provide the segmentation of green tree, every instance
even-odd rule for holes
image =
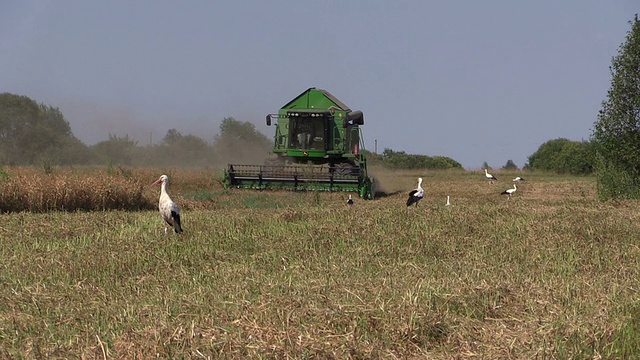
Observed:
[[[526,167],[534,170],[555,171],[559,162],[558,158],[562,152],[562,149],[572,141],[565,138],[559,138],[557,139],[550,140],[539,146],[538,150],[528,157],[528,163]]]
[[[45,162],[50,162],[51,164],[64,165],[81,165],[88,164],[94,161],[93,153],[88,146],[83,143],[78,139],[73,136],[59,139],[56,143],[60,146],[49,149],[46,155],[42,157]]]
[[[163,158],[159,162],[164,165],[181,166],[197,166],[208,165],[212,163],[213,149],[205,140],[193,135],[182,135],[174,129],[169,130],[163,141],[162,149],[158,154],[164,154]]]
[[[134,148],[132,161],[135,166],[147,166],[151,165],[158,166],[188,167],[193,166],[207,166],[213,164],[213,147],[207,142],[199,137],[192,135],[183,135],[175,129],[169,129],[160,143],[155,145]]]
[[[216,138],[216,140],[221,140],[233,142],[235,143],[244,141],[255,142],[262,146],[270,148],[272,144],[272,141],[268,139],[265,135],[261,133],[256,129],[254,124],[249,122],[240,122],[232,117],[224,118],[220,126],[220,133]]]
[[[386,147],[380,155],[369,152],[366,153],[367,158],[371,163],[380,164],[388,168],[397,169],[443,169],[462,168],[462,165],[456,161],[448,157],[440,156],[432,156],[409,154],[403,151],[394,151]]]
[[[59,164],[69,163],[75,161],[85,161],[86,157],[81,154],[87,154],[87,147],[72,135],[70,126],[59,109],[41,104],[25,96],[21,96],[3,92],[0,96],[0,161],[11,164],[20,164],[31,165],[41,161]],[[72,159],[65,157],[71,155]]]
[[[167,131],[167,133],[163,139],[163,143],[167,145],[172,145],[179,141],[182,137],[182,134],[175,129],[171,129]]]
[[[565,138],[558,138],[546,142],[541,145],[536,152],[528,157],[528,162],[525,166],[525,169],[549,171],[559,173],[567,173],[575,175],[584,175],[592,173],[593,169],[593,159],[592,148],[589,142],[583,141],[572,141]]]
[[[215,157],[216,162],[220,164],[231,162],[263,163],[268,158],[273,146],[273,142],[263,134],[256,129],[254,124],[247,122],[240,122],[231,117],[224,118],[220,126],[220,133],[215,136],[213,145],[216,156]]]
[[[620,47],[617,55],[613,59],[610,68],[612,78],[606,101],[603,102],[593,129],[591,140],[594,144],[596,158],[595,162],[599,197],[603,200],[618,198],[640,198],[640,22],[636,13],[633,21],[630,21],[631,29],[627,34],[626,40]]]
[[[128,135],[121,137],[111,134],[109,134],[109,140],[100,142],[92,146],[92,149],[99,162],[106,163],[110,163],[124,165],[132,165],[133,155],[137,145],[137,141],[130,139]]]
[[[511,160],[508,160],[506,164],[501,168],[504,170],[518,170],[518,166],[510,159]]]
[[[584,175],[593,173],[593,168],[594,160],[592,146],[590,142],[584,141],[571,141],[565,145],[556,159],[554,170],[559,173],[568,173],[574,175]]]

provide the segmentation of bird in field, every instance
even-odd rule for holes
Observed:
[[[489,173],[487,169],[483,169],[485,170],[485,175],[488,180],[492,185],[493,181],[497,181],[498,179],[496,177]]]
[[[450,202],[450,196],[447,196],[447,198],[445,206],[449,206],[451,205]]]
[[[353,201],[352,195],[349,195],[347,202],[348,205],[353,205],[354,203],[354,199]]]
[[[407,207],[412,205],[413,204],[417,206],[419,201],[423,198],[424,194],[424,190],[421,186],[423,180],[422,178],[418,178],[418,183],[417,188],[409,192],[409,196],[408,199],[406,203]]]
[[[151,185],[156,185],[161,184],[161,191],[159,199],[159,205],[158,205],[160,213],[165,223],[165,236],[168,232],[168,226],[172,226],[176,234],[184,232],[181,225],[180,210],[177,204],[173,202],[167,192],[167,188],[169,180],[167,175],[162,175]]]
[[[519,177],[514,178],[513,180],[514,182],[518,182],[525,181],[525,179],[521,177],[517,176]]]
[[[516,184],[513,184],[513,188],[508,189],[502,192],[501,195],[508,195],[510,200],[512,195],[517,189]]]

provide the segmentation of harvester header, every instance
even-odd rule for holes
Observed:
[[[364,125],[364,114],[360,111],[354,111],[327,91],[322,89],[310,88],[280,108],[279,112],[266,115],[266,123],[269,127],[275,122],[274,146],[272,152],[275,157],[263,165],[228,164],[224,177],[226,186],[239,188],[335,191],[356,191],[362,198],[372,199],[374,195],[374,182],[367,174],[364,146],[360,126]]]

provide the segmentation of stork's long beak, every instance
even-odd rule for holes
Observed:
[[[159,179],[158,179],[151,184],[152,185],[156,185],[160,183],[161,181],[160,177]]]

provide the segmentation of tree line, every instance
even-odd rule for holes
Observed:
[[[209,166],[222,165],[228,162],[260,162],[268,157],[273,142],[257,130],[252,123],[238,121],[231,117],[225,118],[220,125],[219,132],[211,143],[195,135],[184,135],[175,129],[169,129],[159,144],[141,146],[127,135],[121,136],[109,134],[108,139],[91,146],[86,145],[75,137],[68,122],[58,108],[38,103],[25,96],[4,93],[0,95],[0,162],[9,165],[87,165],[108,163],[129,166]],[[564,139],[556,139],[543,144],[537,152],[530,156],[525,168],[579,174],[587,174],[593,172],[591,148],[587,142],[579,143]],[[462,169],[462,164],[448,157],[412,154],[387,148],[380,154],[367,152],[367,158],[371,163],[394,169]],[[510,159],[503,169],[519,169]]]
[[[58,108],[37,103],[26,96],[3,93],[0,97],[0,162],[9,165],[70,165],[113,164],[132,166],[210,166],[223,165],[229,162],[260,162],[268,158],[273,142],[265,135],[259,132],[251,122],[239,122],[232,117],[224,118],[213,141],[209,142],[195,135],[184,135],[175,129],[169,129],[159,144],[141,146],[127,135],[121,136],[109,134],[108,139],[91,146],[86,145],[74,136],[70,126]],[[596,148],[588,141],[576,141],[560,138],[543,143],[535,153],[528,157],[528,162],[523,166],[523,170],[539,170],[577,175],[592,174],[595,168]],[[462,169],[462,165],[454,159],[443,156],[431,156],[408,153],[385,148],[381,154],[366,152],[369,163],[393,169]],[[501,169],[510,170],[520,169],[511,159]],[[483,168],[491,168],[485,161]]]
[[[207,141],[195,135],[184,135],[175,129],[169,129],[160,144],[141,146],[127,135],[122,136],[109,134],[108,139],[89,146],[80,141],[72,132],[70,125],[58,108],[38,103],[28,97],[3,92],[0,96],[0,163],[7,165],[28,165],[35,166],[114,164],[128,166],[214,166],[227,162],[266,158],[271,150],[272,141],[257,130],[252,123],[238,121],[231,117],[225,118],[220,125],[219,133],[215,135],[213,141]]]
[[[0,162],[9,165],[84,165],[108,163],[129,166],[209,166],[222,165],[228,162],[261,162],[268,157],[273,142],[266,136],[258,131],[252,123],[237,121],[232,117],[224,118],[212,143],[194,135],[184,135],[175,129],[169,129],[159,144],[141,146],[127,135],[121,136],[109,134],[108,139],[91,146],[86,145],[75,137],[68,122],[58,108],[38,103],[25,96],[4,93],[0,95]],[[573,174],[588,174],[593,172],[595,156],[589,142],[577,142],[564,139],[556,139],[543,144],[528,160],[525,169],[552,171]],[[380,154],[367,152],[367,158],[371,163],[394,169],[462,169],[462,164],[448,157],[412,154],[387,148]],[[503,169],[519,169],[510,159]]]

